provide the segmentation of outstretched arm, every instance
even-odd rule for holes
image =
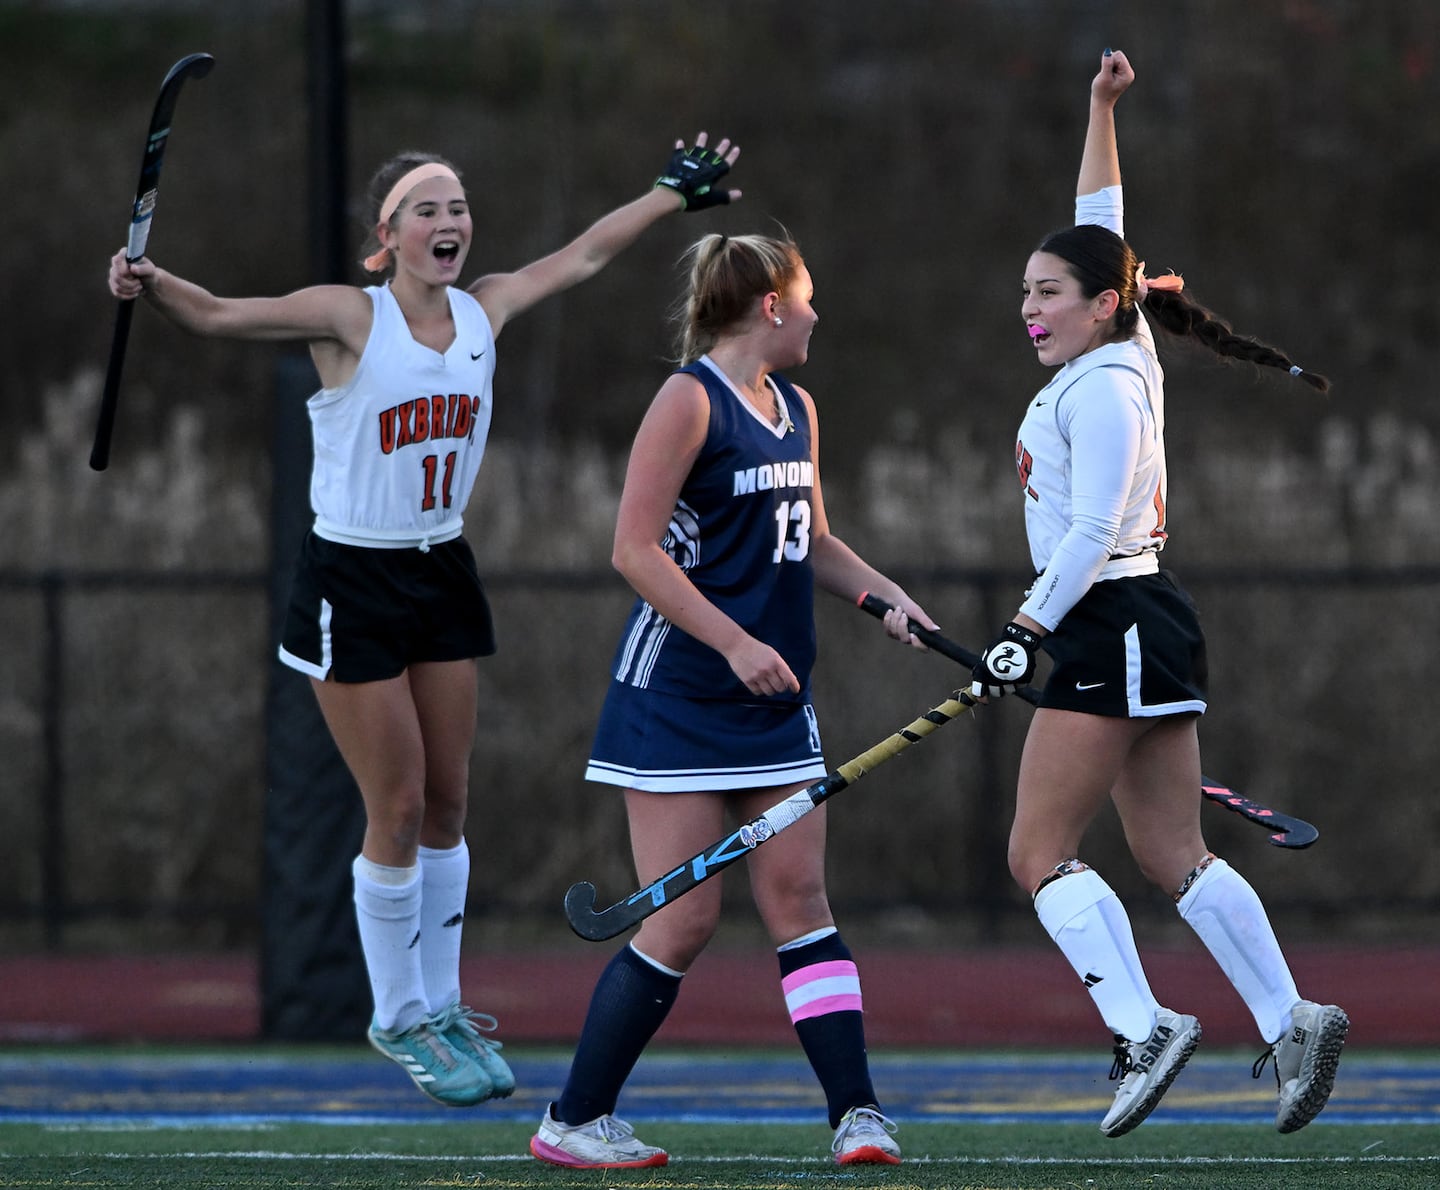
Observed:
[[[724,137],[713,150],[706,148],[707,134],[701,131],[694,147],[686,152],[683,141],[677,141],[670,165],[684,168],[666,169],[651,191],[604,216],[568,245],[512,273],[488,275],[479,279],[469,289],[484,308],[496,335],[506,322],[546,298],[592,277],[664,215],[681,210],[697,210],[740,198],[740,190],[724,190],[715,185],[737,159],[740,151]]]
[[[1119,98],[1134,81],[1135,75],[1124,52],[1106,50],[1098,74],[1092,79],[1089,118],[1076,191],[1077,195],[1093,194],[1103,188],[1122,184],[1114,119],[1114,107]]]
[[[281,340],[336,341],[358,356],[369,333],[370,301],[362,291],[352,286],[332,285],[308,287],[278,298],[224,298],[155,265],[146,257],[130,262],[123,247],[111,259],[109,277],[110,292],[122,301],[143,298],[169,320],[189,332],[203,336],[255,340]]]

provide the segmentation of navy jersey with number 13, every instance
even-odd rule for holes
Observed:
[[[778,428],[761,417],[709,360],[704,358],[679,370],[703,383],[711,406],[706,438],[679,495],[661,546],[705,597],[752,635],[780,652],[802,685],[799,693],[771,696],[767,701],[810,702],[810,674],[816,654],[810,538],[813,477],[810,422],[803,402],[791,384],[775,373],[767,377],[787,418]],[[612,670],[616,679],[634,686],[695,698],[754,699],[721,654],[671,624],[642,598],[632,607]]]

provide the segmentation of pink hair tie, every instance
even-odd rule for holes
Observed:
[[[1155,278],[1147,278],[1144,273],[1145,264],[1142,260],[1136,268],[1135,283],[1137,294],[1137,301],[1143,303],[1152,289],[1179,293],[1184,288],[1184,278],[1173,271]]]

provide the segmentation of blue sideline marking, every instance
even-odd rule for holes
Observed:
[[[369,1051],[309,1053],[290,1049],[171,1054],[15,1052],[0,1056],[0,1123],[130,1127],[243,1127],[283,1121],[376,1124],[538,1120],[563,1083],[570,1058],[511,1054],[519,1086],[514,1096],[468,1109],[447,1109],[423,1097],[399,1068]],[[879,1053],[871,1055],[872,1075],[885,1111],[899,1122],[1028,1122],[1096,1124],[1114,1095],[1104,1055],[1065,1056]],[[623,1094],[618,1112],[630,1121],[813,1123],[824,1118],[823,1099],[804,1058],[659,1051],[643,1056]],[[1335,1092],[1321,1122],[1440,1124],[1440,1054],[1410,1058],[1352,1054],[1342,1062]],[[1196,1055],[1150,1120],[1273,1125],[1275,1082],[1270,1069],[1257,1081],[1250,1077],[1250,1055]]]

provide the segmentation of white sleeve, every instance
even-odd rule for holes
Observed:
[[[1129,370],[1100,366],[1065,393],[1057,413],[1071,446],[1071,523],[1019,610],[1051,631],[1088,590],[1117,547],[1141,446],[1144,423]]]
[[[1123,186],[1105,187],[1094,193],[1077,196],[1075,207],[1075,225],[1100,225],[1124,238],[1124,215]]]
[[[1090,194],[1077,196],[1075,210],[1075,225],[1098,225],[1104,227],[1124,238],[1124,212],[1123,187],[1118,185],[1103,188]],[[1142,314],[1137,327],[1136,336],[1154,354],[1154,338],[1148,321]]]

